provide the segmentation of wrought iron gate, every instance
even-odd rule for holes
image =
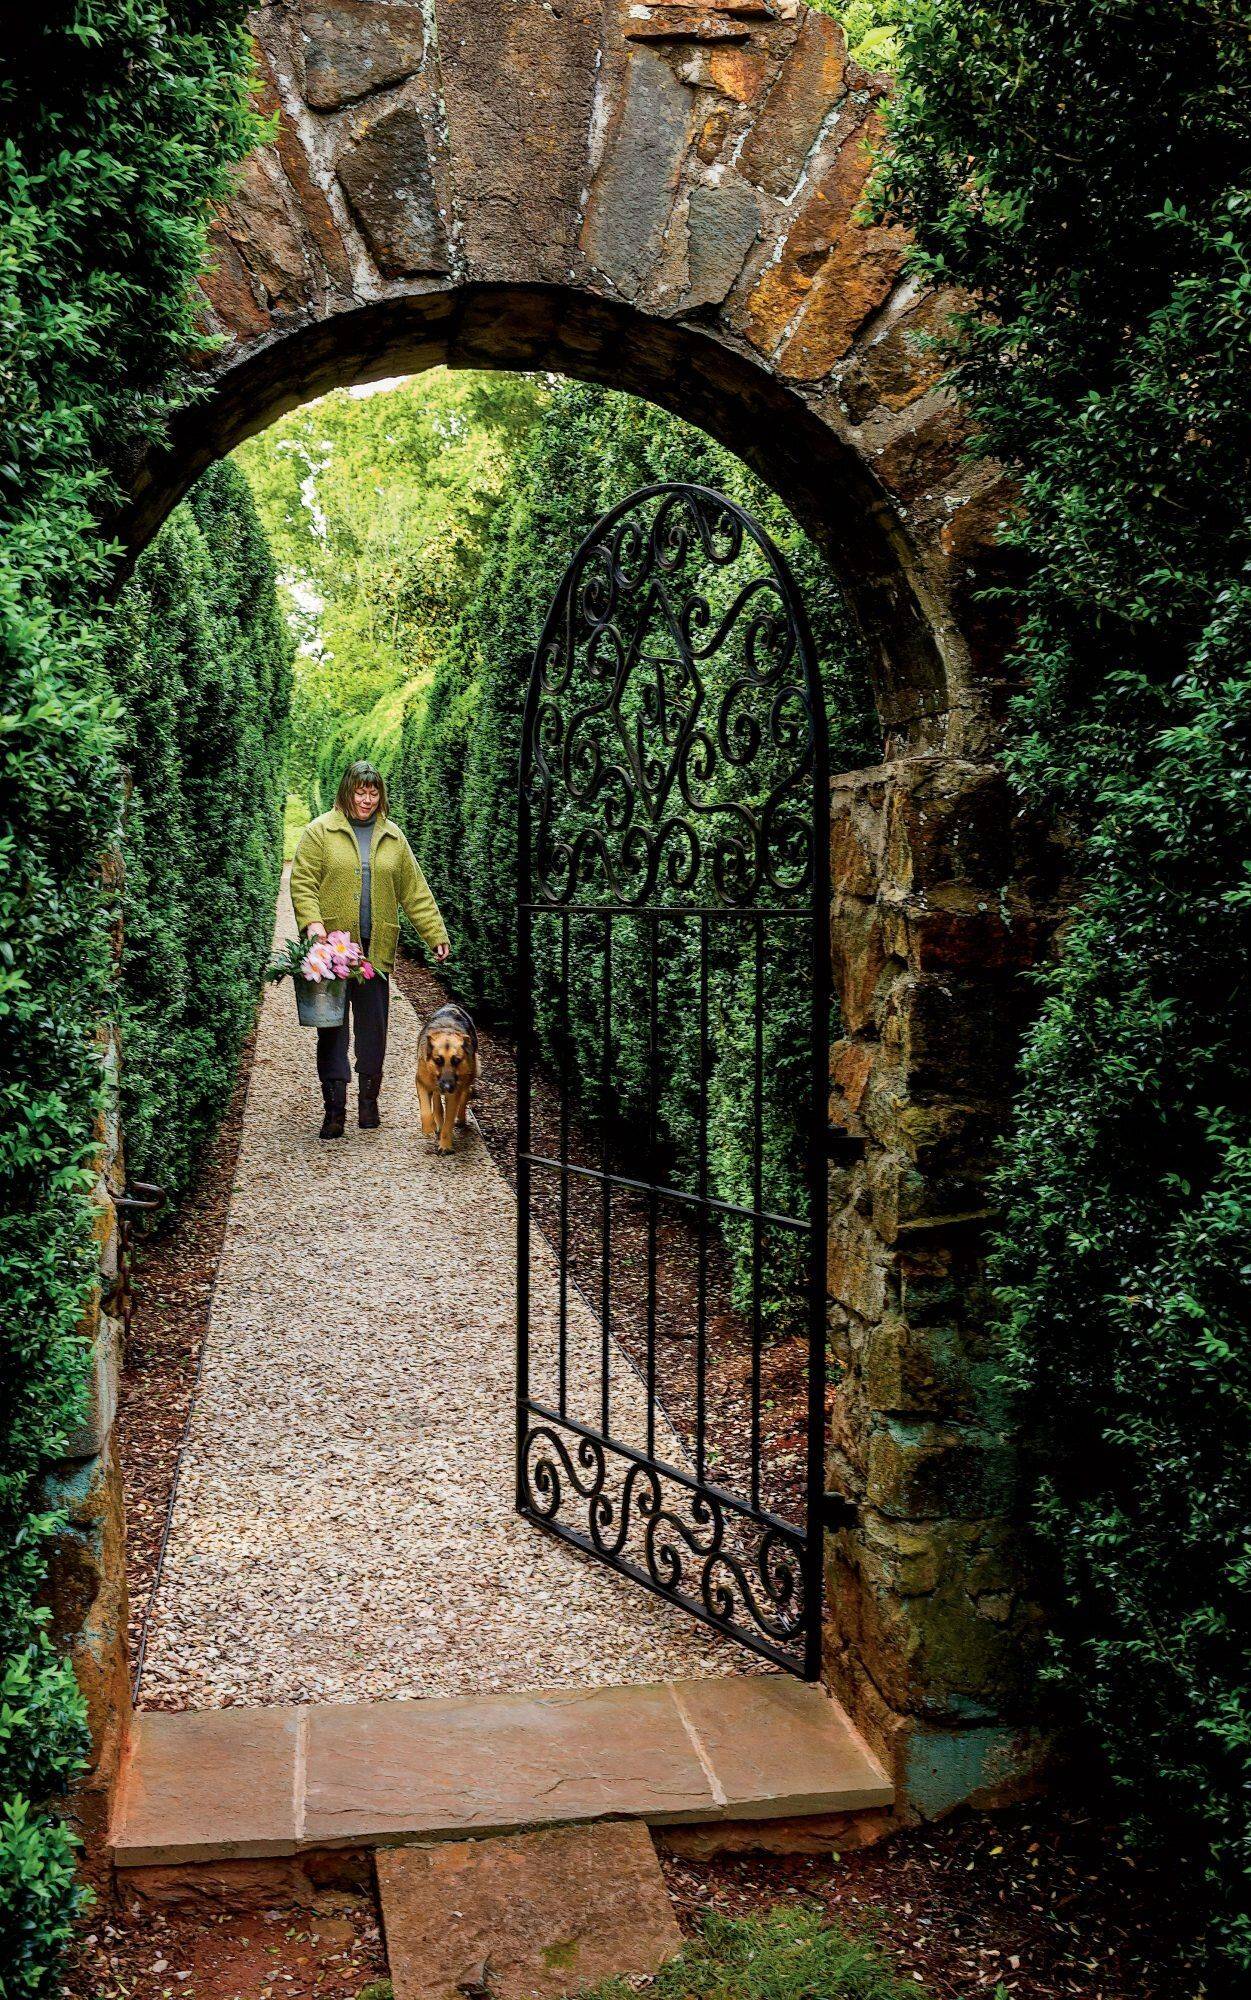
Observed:
[[[827,747],[822,687],[804,609],[784,558],[758,524],[728,497],[695,485],[643,488],[605,515],[573,556],[552,605],[536,655],[523,722],[519,814],[519,968],[517,1508],[532,1520],[798,1674],[819,1672],[825,1421],[826,1106],[829,1033]],[[806,1047],[778,1027],[780,992],[806,997]],[[570,1143],[574,1088],[598,1125],[594,1156]],[[558,1086],[555,1100],[535,1087],[536,1025]]]

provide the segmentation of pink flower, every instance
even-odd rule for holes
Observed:
[[[375,977],[375,967],[366,959],[362,959],[360,966],[360,970],[362,977],[368,980]]]
[[[333,950],[342,951],[351,944],[350,934],[345,931],[339,930],[328,934],[326,942]]]
[[[349,960],[341,953],[336,953],[332,959],[333,972],[336,979],[346,979],[349,972]]]

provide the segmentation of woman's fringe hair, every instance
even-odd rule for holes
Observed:
[[[345,771],[337,791],[335,802],[337,809],[351,819],[355,789],[362,784],[377,784],[380,793],[379,810],[384,817],[390,813],[386,780],[376,766],[367,760],[353,761]]]

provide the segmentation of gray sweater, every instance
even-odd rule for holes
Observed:
[[[367,942],[371,935],[371,850],[373,834],[377,816],[376,812],[365,822],[352,821],[361,860],[360,934],[361,943]]]

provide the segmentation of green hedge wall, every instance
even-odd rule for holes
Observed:
[[[225,462],[207,472],[146,553],[122,595],[112,650],[112,677],[121,705],[122,753],[131,781],[124,817],[124,948],[119,1012],[122,1036],[122,1113],[129,1175],[161,1184],[174,1199],[184,1192],[203,1141],[215,1129],[231,1091],[241,1044],[251,1025],[271,934],[279,870],[293,646],[277,602],[273,563],[246,480]]]
[[[515,1005],[516,790],[521,714],[535,646],[565,564],[600,513],[642,484],[678,478],[720,488],[749,508],[785,551],[807,605],[825,681],[834,770],[874,761],[881,748],[869,686],[830,567],[777,500],[731,453],[685,423],[636,398],[563,382],[536,423],[493,520],[478,581],[423,700],[412,703],[393,770],[396,812],[411,833],[454,938],[454,982],[471,1003],[510,1019]],[[753,972],[740,949],[713,966],[712,1010],[717,1057],[710,1080],[710,1175],[715,1193],[730,1201],[750,1200],[750,1091],[745,1091]],[[543,1056],[554,1065],[570,1050],[585,1117],[597,1118],[603,951],[594,925],[573,940],[569,1007],[561,1005],[555,929],[536,932],[536,1027]],[[646,1128],[648,1099],[646,954],[641,937],[614,953],[614,1069],[620,1137]],[[774,1102],[805,1101],[803,1076],[785,1079],[805,1064],[807,968],[783,948],[766,959],[768,1022],[765,1061]],[[686,1060],[667,1070],[659,1107],[660,1138],[678,1174],[694,1171],[694,1038],[685,1037]],[[784,1208],[802,1202],[802,1146],[797,1128],[778,1117],[768,1127],[765,1171],[770,1203]],[[697,982],[696,928],[683,926],[684,943],[662,955],[658,980],[662,1016],[684,1018]],[[797,1273],[780,1252],[766,1274],[766,1308],[776,1319],[797,1296]],[[741,1289],[747,1273],[747,1243],[732,1242]]]
[[[1006,532],[1024,572],[1012,767],[1025,799],[1061,817],[1084,845],[1084,885],[1057,964],[1044,977],[999,1186],[1005,1213],[995,1264],[1018,1421],[1032,1453],[1035,1530],[1055,1631],[1050,1673],[1068,1716],[1089,1732],[1088,1783],[1105,1761],[1132,1826],[1184,1885],[1224,1971],[1251,1967],[1251,883],[1251,36],[1246,0],[1014,0],[990,10],[972,0],[918,0],[905,16],[885,199],[917,231],[920,273],[959,284],[974,302],[955,338],[953,380],[975,416],[980,450],[1019,470],[1024,505]]]
[[[97,524],[111,491],[105,464],[113,443],[156,431],[166,404],[164,384],[195,338],[190,282],[201,256],[206,201],[226,190],[228,163],[254,142],[242,0],[48,0],[6,21],[0,80],[0,436],[0,1223],[0,1925],[0,1993],[8,2000],[49,1991],[74,1902],[71,1839],[42,1802],[63,1788],[82,1749],[81,1714],[69,1666],[51,1650],[38,1604],[49,1524],[41,1502],[40,1473],[76,1418],[86,1361],[77,1329],[94,1274],[89,1158],[102,1081],[94,1024],[109,1006],[110,962],[98,861],[118,822],[117,741],[103,654],[114,557]]]

